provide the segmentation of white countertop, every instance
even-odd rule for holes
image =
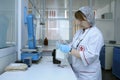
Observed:
[[[72,70],[72,69],[68,63],[68,66],[67,66],[63,68],[59,67],[55,64],[52,63],[52,57],[50,56],[45,56],[41,59],[40,63],[36,64],[32,64],[32,66],[25,71],[19,71],[9,72],[11,71],[7,72],[6,72],[0,75],[0,80],[77,80],[77,79],[73,71]]]
[[[53,51],[53,49],[56,49],[56,46],[43,46],[42,49],[43,53],[45,51]]]
[[[115,47],[120,47],[120,44],[113,44],[105,43],[105,46],[110,47],[114,47],[117,46]]]

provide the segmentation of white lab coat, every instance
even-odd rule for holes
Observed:
[[[98,28],[94,25],[94,26],[88,29],[87,28],[83,34],[83,30],[79,30],[75,35],[71,44],[70,44],[72,48],[75,48],[79,51],[80,57],[81,58],[78,58],[72,55],[72,66],[75,73],[78,79],[79,80],[102,80],[101,77],[102,77],[101,74],[101,67],[99,57],[101,48],[104,44],[103,37],[101,33]],[[76,45],[79,43],[78,47],[76,48]],[[80,43],[78,42],[82,39],[83,39]]]

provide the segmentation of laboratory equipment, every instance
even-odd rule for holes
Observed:
[[[47,46],[48,46],[48,40],[46,36],[44,40],[44,45]]]
[[[28,68],[29,67],[32,65],[32,61],[31,57],[28,57],[24,59],[23,62],[23,63],[27,64]]]
[[[31,57],[32,61],[37,61],[42,57],[41,53],[36,45],[35,32],[34,17],[35,19],[34,15],[30,14],[28,15],[27,16],[27,20],[28,34],[28,48],[26,48],[22,49],[21,59],[22,61],[28,57]]]
[[[120,79],[120,67],[119,69],[120,65],[120,47],[114,47],[114,51],[113,49],[114,53],[113,56],[113,60],[112,73],[117,77]]]
[[[53,64],[60,64],[62,62],[58,60],[56,58],[56,49],[54,49],[52,53],[53,59]]]

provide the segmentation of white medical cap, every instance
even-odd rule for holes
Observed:
[[[93,12],[91,8],[87,6],[83,7],[82,7],[79,9],[86,17],[91,26],[93,26],[95,23],[95,17]]]

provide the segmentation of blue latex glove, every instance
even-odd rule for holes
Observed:
[[[60,45],[60,44],[57,40],[56,44],[56,48],[59,49]]]
[[[62,52],[67,53],[69,53],[71,49],[71,47],[67,45],[61,44],[60,44],[59,48]]]

